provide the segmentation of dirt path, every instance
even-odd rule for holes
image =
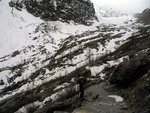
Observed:
[[[105,83],[100,83],[102,84],[92,86],[85,91],[86,99],[87,100],[83,101],[82,106],[74,111],[73,113],[132,113],[132,111],[128,110],[128,109],[124,101],[122,100],[123,98],[117,95],[113,92],[106,91],[103,87],[103,84]]]

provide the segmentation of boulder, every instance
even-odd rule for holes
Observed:
[[[150,70],[150,50],[146,50],[144,51],[143,51],[139,53],[130,59],[129,60],[125,60],[120,64],[118,65],[112,74],[109,80],[111,84],[117,84],[119,86],[128,86],[135,82],[138,79],[147,73],[148,73],[148,70]]]

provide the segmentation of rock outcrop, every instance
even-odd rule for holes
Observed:
[[[115,84],[116,88],[119,89],[120,92],[125,99],[127,101],[131,108],[133,108],[135,113],[149,113],[150,111],[150,93],[149,95],[150,87],[150,42],[149,27],[142,27],[138,33],[138,35],[135,35],[131,36],[129,41],[127,42],[114,53],[117,53],[113,56],[116,57],[116,58],[123,55],[124,56],[128,56],[128,58],[124,59],[123,62],[118,65],[113,71],[110,76],[109,80],[111,84]]]
[[[145,9],[141,14],[138,14],[135,16],[139,19],[137,20],[145,24],[150,24],[150,9]]]
[[[120,86],[128,86],[130,85],[138,79],[147,73],[150,69],[150,50],[146,51],[144,51],[140,53],[137,55],[136,55],[129,60],[126,60],[119,65],[117,67],[114,71],[110,79],[110,82],[114,84],[116,84]]]
[[[21,0],[18,2],[10,2],[10,6],[18,9],[18,7],[21,9],[24,4],[28,12],[32,14],[37,17],[39,17],[44,20],[46,21],[48,20],[55,21],[60,20],[58,21],[63,21],[67,22],[69,21],[73,21],[77,23],[85,24],[86,25],[90,25],[92,20],[96,19],[95,12],[93,5],[93,3],[89,0]],[[23,5],[21,5],[22,3]]]
[[[149,94],[150,88],[150,72],[148,72],[148,73],[144,75],[144,76],[139,79],[134,83],[133,84],[130,88],[123,92],[125,93],[123,94],[129,105],[135,109],[135,113],[149,113],[150,111],[150,92]]]

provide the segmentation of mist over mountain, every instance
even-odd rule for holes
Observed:
[[[126,16],[129,14],[122,13],[122,12],[117,10],[110,7],[102,6],[95,6],[96,13],[101,16],[104,17],[117,17]]]
[[[106,6],[120,11],[121,12],[129,14],[142,13],[143,10],[150,7],[150,1],[148,0],[131,0],[133,1],[129,0],[91,0],[95,5],[104,6]]]

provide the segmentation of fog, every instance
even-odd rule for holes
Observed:
[[[126,13],[139,13],[143,11],[144,9],[149,8],[150,8],[150,0],[91,0],[94,4],[95,5],[106,6],[111,7]]]

